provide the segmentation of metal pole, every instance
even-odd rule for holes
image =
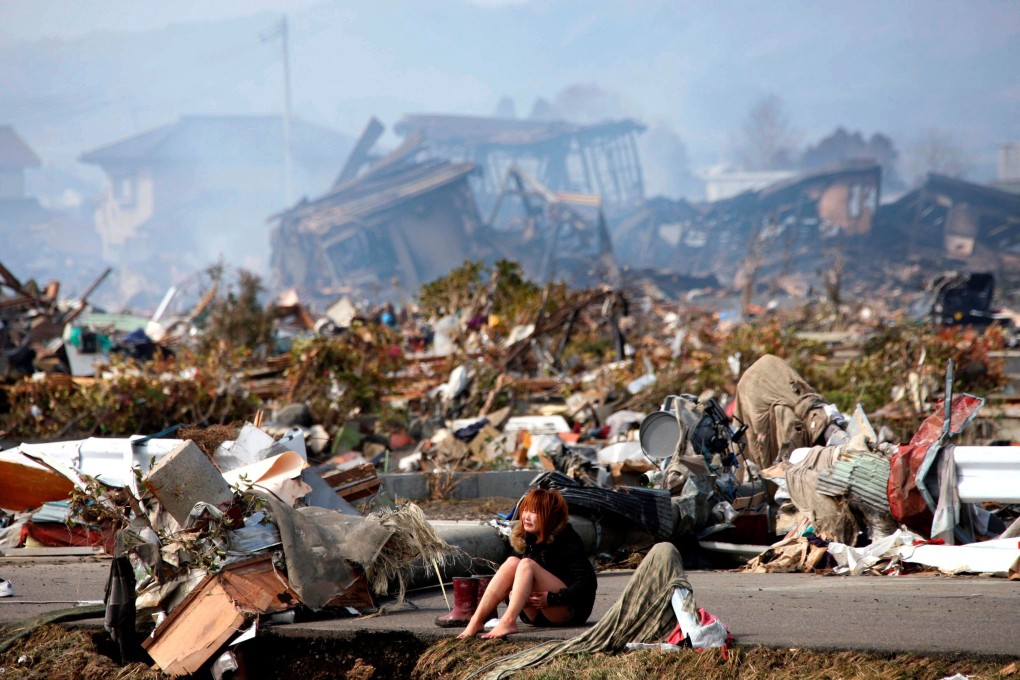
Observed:
[[[284,80],[284,113],[283,120],[285,193],[285,202],[288,207],[292,204],[292,165],[291,142],[291,91],[289,61],[288,23],[285,15],[280,22],[280,28],[283,72]]]

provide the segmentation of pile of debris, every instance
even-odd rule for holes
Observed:
[[[226,645],[253,636],[261,623],[293,620],[296,610],[344,617],[377,611],[376,598],[394,594],[399,602],[415,567],[434,575],[454,554],[414,504],[374,508],[364,500],[378,498],[379,481],[371,465],[309,466],[303,435],[298,429],[276,439],[255,424],[246,423],[235,438],[202,449],[194,440],[141,437],[26,444],[0,453],[0,505],[6,509],[0,547],[99,546],[113,557],[106,595],[106,625],[126,662],[139,657],[138,621],[149,634],[140,645],[164,672],[174,676],[193,673],[217,656],[216,665],[236,663]]]

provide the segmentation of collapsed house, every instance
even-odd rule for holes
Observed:
[[[909,192],[892,204],[882,206],[877,219],[881,226],[874,242],[887,253],[903,256],[904,260],[925,264],[935,270],[948,269],[988,272],[1003,280],[1013,280],[1020,269],[1020,195],[992,187],[931,173],[923,185]]]
[[[527,276],[543,282],[561,280],[578,287],[616,280],[617,274],[607,222],[599,195],[554,191],[516,166],[508,167],[500,191],[491,199],[489,219],[482,220],[471,179],[478,176],[478,163],[432,158],[431,141],[418,131],[385,157],[372,156],[371,150],[383,129],[373,118],[364,131],[329,193],[274,216],[272,263],[274,285],[282,289],[295,288],[303,299],[315,300],[357,293],[371,299],[407,299],[423,284],[440,277],[467,260],[494,261],[504,259],[519,262]]]
[[[881,170],[876,164],[821,171],[798,176],[755,191],[747,191],[733,197],[705,204],[694,205],[682,200],[657,199],[646,203],[622,217],[616,224],[615,236],[624,249],[619,252],[621,263],[638,268],[667,268],[689,277],[716,277],[723,285],[739,287],[738,275],[744,279],[753,273],[773,276],[816,269],[824,248],[837,242],[870,235],[880,196]]]
[[[855,262],[845,271],[848,281],[888,279],[889,266],[905,261],[926,263],[935,268],[977,269],[999,275],[1015,267],[1018,197],[1002,190],[935,175],[924,185],[890,204],[882,205],[882,166],[862,160],[799,174],[784,173],[772,183],[706,202],[645,196],[643,173],[635,139],[645,128],[632,120],[592,124],[447,115],[407,115],[393,127],[403,141],[386,157],[373,151],[385,128],[371,119],[328,194],[272,218],[280,222],[273,240],[273,274],[278,283],[314,300],[314,291],[361,292],[372,298],[406,299],[408,292],[470,259],[492,261],[502,258],[519,262],[529,277],[542,282],[559,279],[577,287],[617,281],[622,270],[629,286],[673,298],[693,289],[725,289],[752,293],[765,284],[799,298],[841,283],[825,279],[824,271],[839,278],[843,261]]]
[[[482,171],[476,178],[474,187],[482,210],[489,209],[502,191],[502,181],[512,167],[517,167],[553,191],[597,194],[609,205],[634,204],[644,199],[644,182],[636,138],[645,128],[639,123],[627,119],[594,124],[445,115],[408,115],[394,126],[395,132],[409,138],[419,135],[427,142],[428,152],[435,158],[475,162]]]
[[[479,229],[480,221],[466,178],[474,169],[474,164],[440,161],[382,164],[313,201],[302,203],[281,215],[272,236],[272,264],[275,284],[283,289],[295,288],[313,300],[317,294],[337,296],[357,291],[376,295],[388,293],[392,284],[408,293],[425,283],[446,273],[472,255],[471,240]]]
[[[601,199],[596,195],[552,191],[516,167],[510,167],[503,190],[497,198],[484,232],[485,242],[479,243],[488,259],[517,260],[529,278],[542,282],[562,280],[579,287],[590,287],[605,283],[613,285],[620,279]]]

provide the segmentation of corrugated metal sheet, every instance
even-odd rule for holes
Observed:
[[[881,455],[871,452],[843,451],[833,466],[819,474],[817,483],[818,493],[830,496],[848,496],[880,511],[889,512],[888,494],[887,489],[890,470],[890,461]]]
[[[546,473],[532,484],[542,487],[556,489],[562,493],[571,511],[580,510],[596,517],[610,515],[643,528],[660,540],[668,540],[673,530],[673,518],[669,492],[662,489],[649,489],[637,487],[626,487],[614,490],[600,487],[583,487],[569,477],[557,471]]]

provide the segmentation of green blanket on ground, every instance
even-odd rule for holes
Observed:
[[[563,654],[576,654],[623,651],[630,642],[652,643],[664,641],[677,625],[677,618],[671,603],[671,597],[677,587],[693,590],[686,578],[681,556],[674,545],[665,542],[654,545],[633,575],[620,598],[595,626],[578,636],[564,641],[551,641],[518,653],[497,659],[477,670],[467,677],[494,680],[505,678],[526,668],[537,666]],[[696,616],[695,598],[689,598],[684,605],[691,607],[690,614]]]

